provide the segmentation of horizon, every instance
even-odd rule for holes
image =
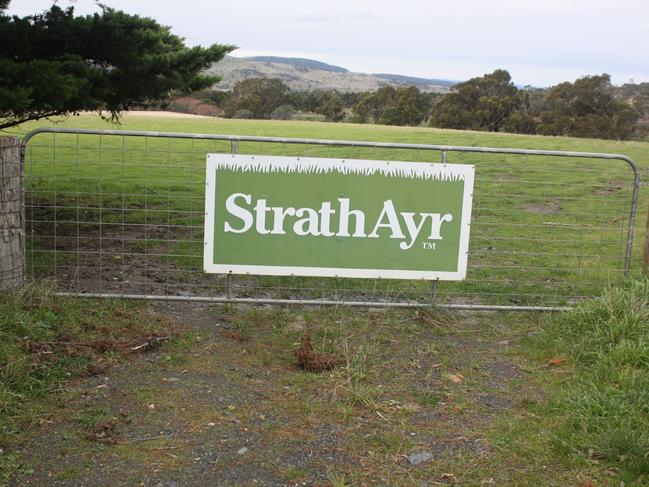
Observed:
[[[649,5],[639,0],[626,0],[613,6],[602,0],[574,0],[567,4],[559,0],[547,0],[542,4],[512,0],[497,0],[487,5],[475,0],[462,0],[454,4],[428,3],[406,0],[398,11],[386,0],[361,0],[352,6],[341,0],[329,0],[326,4],[305,6],[296,0],[286,0],[270,5],[254,0],[242,0],[244,5],[214,5],[208,0],[190,0],[181,4],[163,4],[149,0],[107,0],[107,6],[130,13],[153,18],[162,24],[170,26],[173,33],[185,39],[187,45],[234,44],[240,47],[230,54],[236,57],[263,56],[296,57],[320,61],[361,73],[386,73],[417,77],[462,81],[501,69],[507,69],[516,85],[544,88],[590,75],[610,74],[613,84],[649,82],[649,55],[644,47],[649,37],[649,28],[643,21],[649,14]],[[7,13],[22,16],[42,12],[52,5],[52,0],[13,0]],[[99,8],[93,0],[58,1],[60,7],[74,6],[76,14],[90,14]],[[625,27],[612,33],[611,24]]]

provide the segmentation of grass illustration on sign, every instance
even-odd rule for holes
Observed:
[[[292,173],[296,172],[301,173],[327,174],[335,171],[341,174],[356,174],[368,176],[378,172],[387,177],[412,178],[447,181],[453,181],[464,180],[467,165],[432,163],[416,163],[381,161],[313,158],[290,158],[262,156],[249,156],[243,161],[239,155],[230,155],[231,160],[225,159],[216,161],[216,168],[234,171],[270,173],[279,172]]]
[[[251,274],[458,280],[465,277],[474,168],[470,165],[384,161],[210,154],[207,159],[204,268],[206,272]]]

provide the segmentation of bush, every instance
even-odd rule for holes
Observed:
[[[232,116],[232,118],[237,119],[253,119],[254,115],[252,111],[247,109],[240,109],[235,112]]]
[[[164,109],[172,112],[183,113],[190,113],[190,108],[188,104],[175,100],[168,102],[164,107]]]
[[[282,105],[277,108],[270,114],[270,118],[274,120],[291,120],[294,114],[295,114],[295,110],[293,106],[289,105]]]
[[[226,97],[228,92],[212,89],[207,91],[206,98],[208,101],[220,106],[224,101]]]

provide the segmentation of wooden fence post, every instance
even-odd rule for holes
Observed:
[[[25,266],[24,243],[22,208],[22,180],[20,154],[20,140],[16,137],[0,137],[0,291],[20,286],[24,280]]]

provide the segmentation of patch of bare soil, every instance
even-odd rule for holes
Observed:
[[[188,114],[209,117],[214,117],[223,115],[223,110],[213,103],[209,103],[195,98],[187,97],[180,97],[173,100],[173,101],[169,106],[175,111],[172,113],[183,112],[180,114]]]
[[[497,343],[505,341],[513,347],[520,330],[502,324],[502,316],[483,315],[465,320],[429,319],[416,312],[302,310],[311,325],[309,339],[300,339],[302,332],[289,327],[296,317],[285,310],[269,308],[227,310],[222,307],[191,303],[152,304],[154,311],[177,321],[188,332],[181,338],[72,385],[42,424],[29,430],[19,444],[3,446],[25,466],[9,485],[71,485],[220,486],[439,485],[461,479],[458,485],[483,485],[491,479],[503,479],[502,459],[487,437],[494,420],[514,412],[517,382],[525,378],[521,368]],[[322,364],[333,364],[333,357],[314,354],[324,342],[345,365],[314,374],[295,368],[295,346]],[[80,426],[77,418],[98,411],[103,415],[93,424]],[[421,465],[410,465],[409,456],[425,451],[431,458]],[[241,342],[221,332],[234,329],[250,338]]]
[[[553,214],[557,213],[560,209],[560,201],[556,200],[549,201],[551,202],[540,204],[530,204],[526,206],[526,210],[532,213],[549,214]]]
[[[124,112],[124,116],[128,119],[128,116],[147,117],[156,118],[175,118],[192,119],[190,118],[199,119],[208,119],[213,118],[212,116],[199,114],[185,113],[176,112],[172,111],[158,110],[132,110],[130,111]]]
[[[599,190],[594,191],[593,194],[603,196],[613,194],[618,192],[622,190],[627,183],[627,181],[621,180],[613,180],[609,182],[607,187]]]
[[[172,227],[153,223],[100,225],[97,210],[84,210],[83,220],[90,222],[79,225],[72,223],[80,217],[60,209],[55,215],[49,207],[41,208],[37,202],[34,208],[28,207],[28,221],[29,231],[33,236],[30,248],[35,248],[40,256],[45,250],[53,255],[52,262],[42,263],[29,258],[28,265],[37,277],[54,278],[60,290],[69,292],[94,293],[165,295],[176,295],[205,294],[205,289],[218,290],[226,280],[223,276],[207,275],[202,272],[202,233],[191,227]],[[196,250],[183,244],[195,244]],[[176,242],[181,244],[180,251],[176,246]]]

